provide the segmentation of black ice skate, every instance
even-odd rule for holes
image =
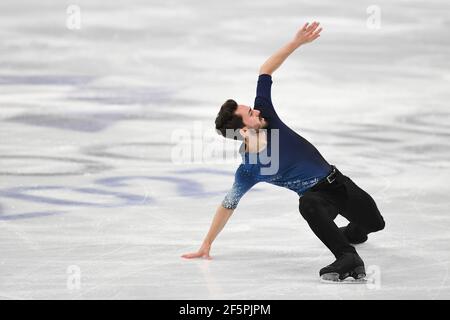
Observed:
[[[352,226],[354,225],[349,224],[348,226],[342,227],[339,228],[344,235],[351,244],[360,244],[365,242],[369,239],[368,238],[367,234],[358,233],[358,231]]]
[[[353,253],[344,253],[333,263],[328,266],[321,269],[319,274],[323,282],[344,282],[344,281],[349,283],[354,282],[366,282],[365,277],[366,275],[363,261],[362,260],[357,253]],[[350,277],[354,279],[344,280]]]

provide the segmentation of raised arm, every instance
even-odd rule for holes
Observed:
[[[286,44],[275,53],[268,59],[264,63],[259,70],[259,74],[267,74],[272,75],[273,72],[280,67],[281,64],[285,61],[287,57],[299,47],[304,44],[311,42],[320,36],[321,28],[317,29],[320,23],[316,22],[311,23],[313,24],[306,23],[302,28],[298,30],[294,38]]]

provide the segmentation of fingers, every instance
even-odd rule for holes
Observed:
[[[314,32],[314,31],[318,26],[321,23],[314,21],[310,26],[306,28],[306,32],[309,33]]]
[[[202,256],[202,254],[198,253],[190,253],[182,255],[182,257],[188,259],[197,258]]]
[[[199,258],[203,257],[204,258],[210,260],[212,259],[209,254],[201,253],[197,252],[195,253],[190,253],[182,255],[181,257],[184,258],[188,259]]]
[[[314,40],[320,36],[320,32],[322,31],[322,27],[318,28],[320,23],[315,21],[310,25],[307,25],[310,23],[306,23],[303,27],[301,32],[302,32],[306,43]]]
[[[304,26],[303,26],[301,30],[304,31],[306,31],[307,25],[308,27],[309,22],[306,22]]]
[[[322,28],[320,28],[316,30],[312,35],[314,38],[319,36],[321,31],[322,31]]]

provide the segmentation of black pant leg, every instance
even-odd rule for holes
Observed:
[[[350,225],[352,228],[353,232],[368,234],[369,233],[381,230],[385,227],[385,222],[373,198],[365,191],[358,186],[347,176],[343,176],[343,183],[345,186],[347,193],[347,198],[344,207],[340,210],[340,214],[350,221]]]
[[[325,194],[319,191],[307,191],[299,200],[299,209],[301,214],[305,219],[314,233],[329,249],[335,256],[337,258],[344,252],[356,252],[334,222],[334,220],[338,213],[338,210],[333,201],[329,201],[329,197]]]

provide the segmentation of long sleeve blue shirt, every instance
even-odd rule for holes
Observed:
[[[254,109],[258,110],[268,123],[267,130],[267,147],[258,153],[264,152],[267,156],[260,161],[258,154],[246,152],[243,144],[240,151],[242,158],[242,162],[236,170],[234,183],[222,202],[224,208],[235,209],[243,195],[257,183],[265,182],[292,190],[300,196],[320,180],[328,175],[332,169],[330,165],[313,145],[282,122],[276,112],[272,103],[271,96],[272,76],[267,74],[261,74],[258,79]],[[277,171],[269,170],[271,164]],[[276,160],[276,166],[273,165]]]

